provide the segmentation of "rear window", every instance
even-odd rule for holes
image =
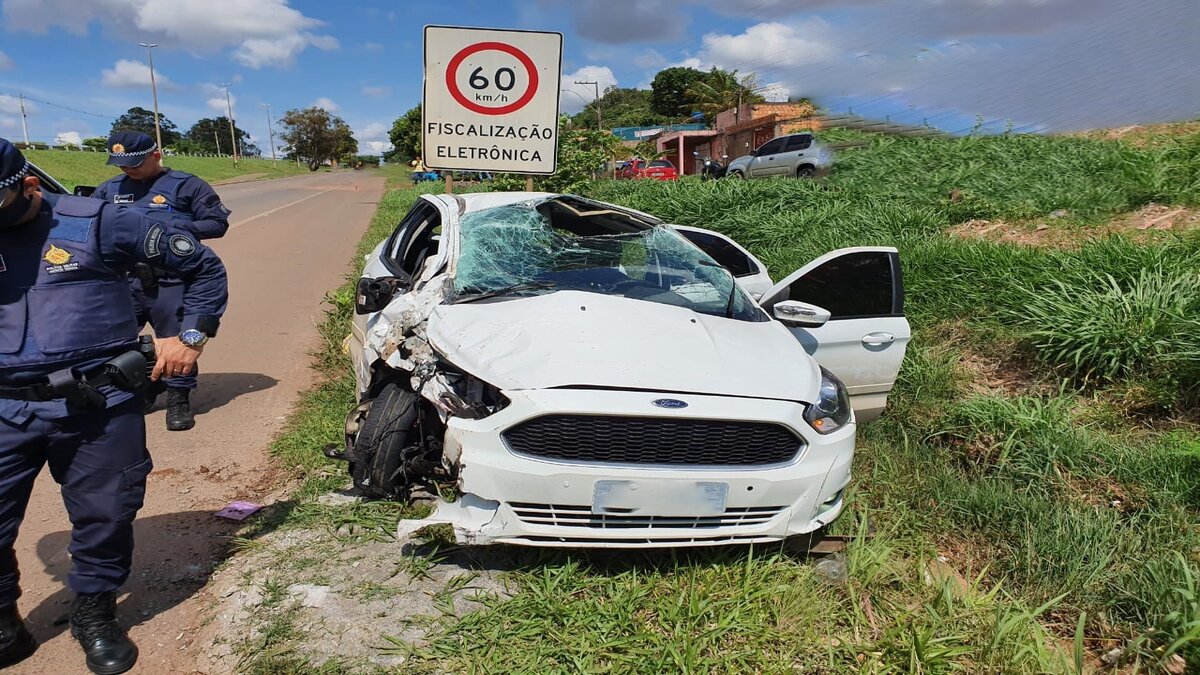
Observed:
[[[649,163],[648,167],[655,167],[674,168],[674,165],[670,161],[666,160],[654,160]]]

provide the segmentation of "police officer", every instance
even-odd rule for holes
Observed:
[[[37,646],[17,612],[19,574],[13,547],[37,474],[48,463],[72,522],[70,587],[76,594],[70,617],[71,632],[84,648],[87,666],[95,673],[122,673],[134,665],[138,651],[115,619],[117,592],[129,576],[133,549],[133,520],[143,504],[146,480],[152,466],[146,447],[142,396],[136,387],[145,380],[147,360],[138,353],[138,330],[126,275],[136,262],[147,262],[183,278],[183,333],[155,341],[159,351],[151,377],[187,375],[193,368],[206,340],[215,334],[227,300],[226,272],[220,260],[181,223],[156,221],[139,212],[82,197],[42,194],[21,151],[0,137],[0,668],[26,658]]]
[[[189,221],[187,226],[197,239],[220,238],[227,232],[229,211],[209,184],[194,175],[164,167],[160,150],[150,136],[136,131],[116,131],[108,139],[109,157],[107,164],[118,166],[124,173],[99,185],[92,196],[117,204],[126,204],[145,212]],[[140,267],[132,279],[135,306],[141,326],[149,322],[158,338],[179,335],[183,283],[175,276],[156,274],[147,267]],[[185,376],[166,378],[167,394],[166,428],[173,431],[187,430],[194,426],[194,416],[190,408],[190,394],[197,386],[197,372]],[[146,407],[154,405],[152,396]]]

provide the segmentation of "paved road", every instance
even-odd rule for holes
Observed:
[[[210,242],[224,260],[230,276],[231,301],[218,338],[209,343],[201,360],[200,388],[193,398],[198,424],[189,432],[166,432],[161,408],[147,417],[149,445],[156,467],[149,480],[147,502],[135,526],[137,545],[134,572],[119,605],[119,613],[142,651],[135,673],[193,673],[189,649],[199,603],[195,597],[223,552],[234,526],[211,515],[234,498],[264,502],[279,486],[266,461],[266,448],[301,391],[312,382],[308,355],[317,345],[316,323],[322,318],[324,293],[339,284],[383,190],[383,179],[366,172],[345,171],[217,187],[225,203],[232,210],[231,229],[223,239]],[[19,604],[42,648],[12,671],[24,673],[86,673],[81,651],[63,624],[71,597],[64,584],[70,563],[68,552],[69,526],[56,485],[45,470],[39,479],[17,544],[24,594]]]

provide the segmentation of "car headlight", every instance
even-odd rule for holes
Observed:
[[[822,378],[819,390],[819,394],[816,401],[808,406],[804,413],[804,418],[814,430],[822,434],[828,434],[846,425],[851,418],[852,412],[848,393],[843,383],[834,375],[823,367],[821,367]]]

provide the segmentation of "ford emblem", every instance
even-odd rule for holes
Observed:
[[[680,409],[688,407],[688,403],[681,400],[665,398],[655,400],[651,403],[658,407],[672,409]]]

